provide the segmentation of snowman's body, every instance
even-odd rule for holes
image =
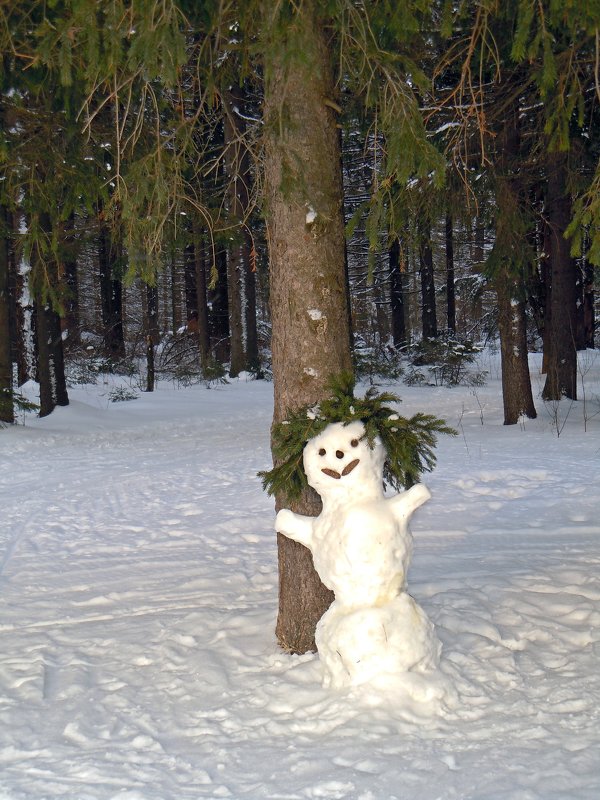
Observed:
[[[406,591],[406,574],[412,553],[412,539],[407,523],[413,512],[431,496],[422,483],[392,498],[385,498],[383,491],[384,448],[378,438],[370,448],[361,422],[331,424],[318,436],[308,442],[304,451],[304,466],[309,484],[319,492],[324,507],[319,517],[307,517],[283,508],[277,516],[276,529],[311,549],[315,568],[324,584],[335,593],[335,601],[317,625],[316,641],[325,670],[324,684],[338,686],[365,682],[380,674],[429,669],[437,664],[440,647],[430,622]]]

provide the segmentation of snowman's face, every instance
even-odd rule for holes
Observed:
[[[380,491],[383,479],[384,449],[379,439],[375,440],[373,450],[368,444],[363,423],[358,421],[346,425],[339,423],[330,424],[322,433],[308,442],[304,450],[303,462],[309,484],[323,497],[333,493],[338,494],[352,493],[359,489],[369,491]]]

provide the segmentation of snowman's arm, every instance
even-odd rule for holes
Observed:
[[[275,522],[275,530],[304,545],[310,549],[312,543],[313,525],[314,517],[309,517],[295,513],[288,509],[283,509],[278,512]]]
[[[400,520],[408,520],[415,510],[424,503],[431,497],[431,493],[424,484],[418,483],[406,491],[386,500],[395,517]]]

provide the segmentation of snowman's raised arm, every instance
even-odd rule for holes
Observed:
[[[295,513],[288,509],[281,509],[277,514],[275,521],[275,530],[311,549],[312,541],[314,517],[305,516]]]
[[[386,501],[396,517],[403,520],[408,520],[414,511],[431,498],[431,493],[424,484],[418,483],[413,486],[409,489],[391,498]]]

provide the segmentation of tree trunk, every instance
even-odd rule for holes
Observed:
[[[13,359],[17,367],[17,386],[21,386],[30,379],[35,379],[37,359],[37,339],[35,329],[35,311],[33,298],[29,288],[29,278],[31,267],[23,255],[18,265],[14,248],[9,251],[9,280],[10,288],[12,337],[13,349]],[[15,221],[14,216],[10,223],[10,228],[14,235]]]
[[[543,231],[543,226],[540,219],[529,233],[532,251],[536,254],[536,262],[526,280],[527,294],[527,301],[539,337],[543,340],[544,333],[546,306],[546,282],[545,278],[546,268],[546,261],[544,252]]]
[[[238,376],[245,367],[244,340],[243,311],[243,290],[244,284],[243,275],[246,268],[245,264],[246,250],[244,243],[234,243],[228,248],[227,269],[227,276],[230,346],[230,362],[229,377],[233,378]]]
[[[155,368],[154,351],[155,347],[153,339],[151,335],[146,336],[146,362],[147,366],[146,387],[145,392],[153,392],[155,385]]]
[[[0,203],[0,423],[12,423],[14,419],[12,365],[11,328],[10,267],[11,218],[7,208]],[[4,107],[0,103],[0,126],[4,127],[5,123]]]
[[[43,287],[39,286],[35,304],[36,312],[37,353],[37,375],[40,388],[40,417],[49,415],[57,405],[64,406],[69,404],[64,368],[61,322],[58,312],[54,309],[50,300],[42,296]],[[35,268],[38,274],[43,274],[51,289],[59,296],[63,294],[60,290],[58,265],[52,256],[42,256],[35,246],[32,254],[35,261]],[[52,231],[51,222],[47,213],[40,213],[40,228],[50,238]]]
[[[66,382],[64,354],[61,318],[58,313],[53,308],[49,308],[49,327],[51,334],[51,353],[54,373],[53,376],[56,405],[61,406],[65,406],[69,405],[69,401]]]
[[[493,279],[498,302],[498,322],[501,346],[502,389],[505,425],[516,424],[522,415],[532,418],[537,417],[533,400],[528,363],[527,331],[524,299],[525,293],[522,262],[514,247],[521,247],[521,241],[515,244],[514,215],[522,194],[518,167],[520,151],[519,107],[516,101],[508,109],[498,136],[498,146],[496,188],[497,217],[496,238],[502,261],[500,268]]]
[[[211,337],[214,342],[214,352],[217,360],[223,363],[229,360],[229,323],[227,263],[227,251],[221,247],[215,254],[217,277],[215,285],[211,292],[211,306],[210,323]]]
[[[56,405],[52,385],[52,376],[53,368],[51,360],[51,333],[48,321],[48,309],[44,303],[37,301],[35,305],[36,313],[36,329],[38,354],[37,371],[37,378],[39,385],[39,395],[40,405],[39,416],[43,417],[51,414]]]
[[[146,309],[147,317],[145,322],[146,336],[150,336],[155,347],[159,342],[160,338],[158,311],[158,288],[154,285],[146,285]]]
[[[424,339],[437,337],[438,333],[437,324],[436,305],[435,286],[430,224],[423,223],[419,232],[419,258],[422,304],[421,310],[422,334]]]
[[[9,261],[9,216],[4,206],[0,205],[0,423],[14,423],[12,368],[10,329]]]
[[[342,194],[339,142],[335,112],[327,101],[335,97],[326,28],[316,17],[316,0],[309,0],[296,9],[292,23],[287,26],[285,38],[269,47],[265,61],[265,107],[266,129],[265,174],[270,271],[274,394],[274,422],[282,421],[288,411],[308,403],[317,403],[324,397],[330,376],[351,368],[350,339],[344,259],[344,233],[341,210]],[[279,569],[279,612],[276,631],[281,646],[293,653],[315,649],[314,636],[316,624],[331,602],[333,594],[322,585],[314,569],[309,550],[278,533]],[[314,492],[307,492],[292,510],[313,515],[319,512],[320,502]],[[281,507],[283,499],[277,498],[277,507]]]
[[[586,339],[584,323],[585,312],[584,303],[585,283],[584,274],[585,264],[580,260],[575,260],[576,280],[576,350],[580,351],[586,349]]]
[[[196,260],[195,243],[191,242],[184,247],[184,268],[185,290],[186,312],[186,324],[188,332],[197,333],[198,325],[198,301],[197,278]]]
[[[164,306],[167,310],[170,306],[170,317],[167,324],[170,324],[173,334],[175,334],[182,328],[183,324],[182,291],[179,266],[177,256],[177,250],[174,242],[172,242],[170,252],[170,269],[164,273]],[[185,286],[186,302],[187,304],[187,283]],[[165,317],[168,317],[168,312],[165,310]],[[184,273],[186,268],[184,264]]]
[[[159,297],[158,287],[156,285],[142,284],[141,289],[142,296],[143,334],[145,345],[146,367],[146,392],[153,392],[155,387],[155,348],[160,339],[159,321],[158,317]]]
[[[113,240],[109,228],[105,223],[101,222],[98,245],[101,303],[103,330],[104,348],[105,356],[112,361],[117,361],[125,356],[125,350],[122,311],[122,285],[119,273],[119,249]]]
[[[472,257],[471,274],[474,280],[473,282],[474,286],[471,298],[471,307],[469,311],[472,320],[479,326],[482,322],[483,316],[482,288],[481,279],[484,270],[485,258],[485,225],[484,220],[476,217],[474,224],[472,250]]]
[[[380,277],[376,275],[372,288],[374,308],[374,320],[373,318],[375,336],[373,338],[373,343],[376,348],[380,350],[385,346],[389,339],[390,331],[388,316],[386,312],[387,300],[384,290],[384,286]]]
[[[206,253],[202,233],[194,224],[194,245],[196,276],[197,304],[198,315],[197,319],[198,329],[198,342],[201,366],[204,371],[209,363],[210,349],[209,319],[207,301],[207,286]]]
[[[256,301],[254,273],[252,258],[253,243],[247,226],[250,201],[250,186],[251,180],[250,157],[245,138],[246,124],[242,113],[246,99],[242,87],[233,85],[223,92],[223,104],[225,113],[224,130],[224,147],[228,189],[229,209],[233,222],[237,227],[236,236],[229,251],[228,268],[228,281],[231,345],[231,359],[230,376],[235,377],[243,368],[258,367],[258,353],[256,323]]]
[[[447,330],[453,333],[456,333],[456,313],[455,290],[454,252],[453,229],[453,218],[451,212],[447,212],[445,219],[445,237],[446,271],[446,294],[447,316]]]
[[[258,343],[257,314],[256,289],[256,251],[248,233],[246,230],[248,262],[244,272],[245,286],[245,320],[246,342],[246,365],[258,377],[262,377],[260,366],[260,359]]]
[[[594,271],[594,265],[587,260],[584,267],[584,285],[583,310],[584,346],[587,348],[595,348],[595,299],[594,282],[595,278]]]
[[[543,324],[542,335],[543,347],[542,366],[541,370],[544,375],[548,375],[548,367],[551,350],[550,339],[552,332],[551,320],[552,310],[552,288],[551,275],[552,275],[550,254],[551,246],[551,235],[549,227],[545,218],[542,223],[543,228],[542,235],[543,246],[542,249],[543,255],[541,259],[541,276],[543,287]]]
[[[595,309],[594,282],[594,266],[584,259],[579,268],[581,283],[581,290],[579,294],[577,306],[578,332],[577,348],[581,349],[594,348]]]
[[[396,236],[389,249],[390,296],[391,308],[392,340],[395,348],[399,349],[407,345],[407,334],[406,330],[404,278],[405,268],[404,259],[401,259],[401,246],[400,241]]]
[[[549,153],[548,158],[548,175],[545,208],[545,215],[548,232],[547,240],[548,244],[550,280],[550,312],[546,324],[544,347],[547,352],[546,364],[547,372],[542,395],[545,400],[560,400],[563,396],[577,400],[577,356],[576,343],[577,321],[577,271],[575,262],[569,251],[569,245],[564,235],[571,218],[571,203],[567,187],[567,153]]]
[[[40,389],[40,406],[39,417],[48,416],[56,406],[67,406],[69,402],[65,378],[61,328],[59,316],[49,303],[41,301],[35,303],[36,311],[36,323],[38,360],[37,373]]]
[[[503,270],[494,280],[498,304],[498,319],[501,347],[502,388],[505,425],[516,424],[523,414],[531,419],[537,417],[532,394],[530,375],[529,373],[525,307],[523,300],[517,299],[521,292],[517,281],[508,270]]]
[[[78,269],[75,246],[76,239],[74,214],[70,214],[66,223],[65,230],[65,247],[66,253],[63,261],[62,268],[66,290],[65,297],[65,316],[63,320],[63,328],[67,331],[68,341],[78,343],[80,339],[79,300]]]

